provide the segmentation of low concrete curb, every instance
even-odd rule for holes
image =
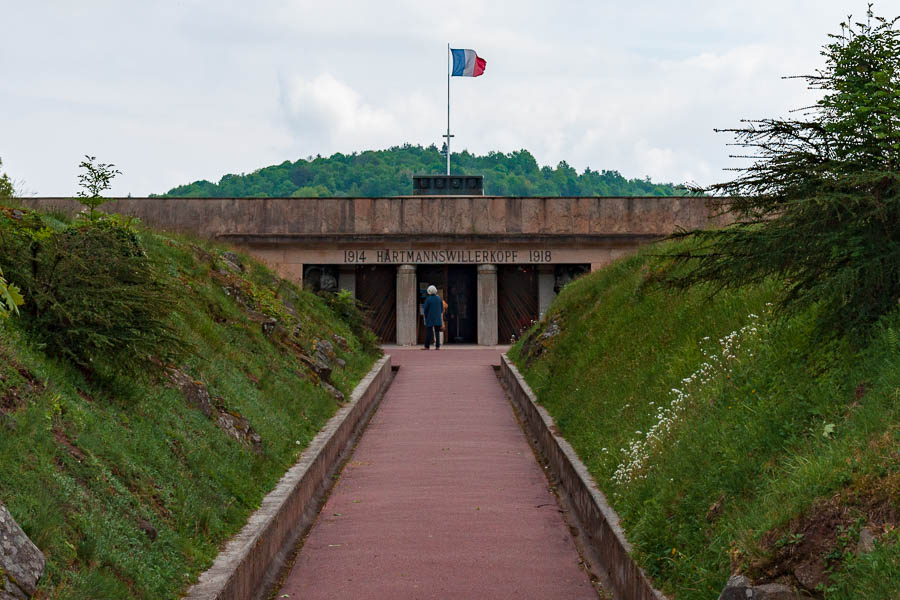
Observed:
[[[534,394],[523,377],[504,353],[501,362],[500,375],[529,435],[535,442],[539,452],[547,463],[554,479],[558,482],[561,495],[582,534],[580,544],[593,571],[602,577],[616,595],[623,600],[665,600],[665,596],[653,587],[646,576],[630,555],[630,546],[626,539],[618,516],[609,505],[586,468],[568,442],[556,433],[557,429],[554,420],[544,408],[538,405]]]
[[[381,358],[355,388],[348,403],[337,412],[311,442],[298,461],[282,478],[273,491],[269,493],[241,531],[228,542],[213,564],[186,593],[185,600],[256,600],[264,597],[278,576],[285,559],[306,529],[312,524],[317,515],[319,502],[334,483],[332,477],[340,466],[346,452],[350,450],[368,417],[375,408],[391,374],[391,359],[389,355]]]

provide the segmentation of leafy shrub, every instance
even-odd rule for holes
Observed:
[[[41,244],[49,238],[53,232],[44,222],[40,214],[26,209],[16,209],[0,206],[0,267],[4,270],[7,280],[14,284],[28,296],[34,288],[34,261],[40,250]]]
[[[374,333],[367,325],[367,319],[358,300],[347,290],[341,289],[335,293],[321,292],[330,307],[340,319],[348,325],[353,333],[360,341],[364,352],[370,352],[377,347],[378,340]]]
[[[158,361],[148,360],[153,357],[165,362],[184,354],[185,346],[169,323],[169,316],[178,303],[174,288],[154,268],[144,251],[138,234],[131,224],[113,216],[100,216],[93,221],[79,220],[58,233],[44,226],[39,215],[32,213],[16,223],[0,222],[0,266],[10,268],[11,280],[21,285],[28,299],[23,309],[29,315],[28,324],[49,353],[66,358],[85,369],[98,374],[117,372],[135,375],[153,371]]]
[[[10,312],[18,314],[18,306],[23,303],[23,299],[16,285],[10,284],[4,279],[2,269],[0,269],[0,318],[7,317]]]

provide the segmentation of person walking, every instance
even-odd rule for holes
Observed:
[[[443,324],[443,304],[442,300],[437,294],[437,289],[434,285],[430,285],[427,289],[427,297],[424,303],[423,312],[426,330],[426,336],[424,350],[429,350],[433,340],[437,351],[440,347],[440,331]]]

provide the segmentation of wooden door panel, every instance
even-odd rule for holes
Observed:
[[[537,273],[535,268],[530,265],[504,265],[498,267],[498,341],[502,344],[510,343],[512,336],[518,338],[538,317]]]
[[[369,325],[382,343],[396,343],[396,266],[380,266],[358,266],[356,286],[357,297],[364,307],[368,316]]]

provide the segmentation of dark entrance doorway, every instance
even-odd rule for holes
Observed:
[[[396,266],[389,266],[362,265],[357,267],[356,276],[356,295],[367,313],[369,325],[382,343],[396,343]]]
[[[510,343],[514,336],[517,340],[526,329],[538,318],[537,274],[534,265],[503,265],[498,267],[498,343],[503,344]]]
[[[448,304],[447,330],[444,338],[451,343],[477,343],[477,276],[475,267],[456,265],[450,265],[448,269],[448,294],[446,300]]]
[[[417,288],[418,298],[417,337],[418,343],[423,344],[425,339],[425,330],[422,309],[428,285],[434,285],[438,290],[438,294],[448,305],[445,317],[444,343],[477,343],[477,306],[476,287],[477,279],[475,267],[459,265],[420,265],[417,269]]]

